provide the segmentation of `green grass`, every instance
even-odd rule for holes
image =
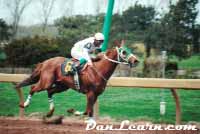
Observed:
[[[126,88],[114,87],[112,91],[110,87],[99,97],[100,116],[108,116],[114,119],[119,120],[123,120],[127,119],[132,120],[149,120],[157,123],[161,122],[174,123],[175,119],[175,106],[173,98],[169,90],[164,90],[164,96],[166,103],[166,115],[162,117],[160,116],[159,111],[160,94],[160,90],[142,89],[134,88],[136,89]],[[185,122],[192,121],[196,121],[200,122],[200,91],[190,91],[180,90],[178,93],[181,98],[182,116],[182,120]],[[86,100],[84,95],[77,93],[73,90],[69,90],[69,91],[54,95],[55,105],[56,109],[55,114],[61,114],[67,116],[66,110],[70,108],[74,108],[80,111],[84,111],[86,103],[85,104]],[[15,90],[13,88],[12,84],[4,83],[0,83],[0,116],[18,116],[18,97]],[[48,110],[47,92],[42,92],[40,93],[36,93],[32,99],[32,103],[26,110],[27,115],[34,112],[41,112],[45,114]],[[28,92],[28,88],[24,88],[24,95],[27,96]]]
[[[179,68],[184,69],[200,69],[200,55],[194,55],[196,56],[191,56],[191,57],[187,59],[179,60],[175,57],[174,57],[171,59],[178,62],[178,64]]]

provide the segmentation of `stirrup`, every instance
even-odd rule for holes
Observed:
[[[74,70],[79,70],[80,68],[80,62],[78,61],[79,62],[74,62],[72,66]]]

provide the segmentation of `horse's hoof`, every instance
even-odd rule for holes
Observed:
[[[75,109],[71,108],[72,109],[68,109],[67,112],[71,114],[73,114],[75,111]]]
[[[48,117],[52,117],[52,114],[51,113],[47,113],[46,116],[46,117],[50,118]]]
[[[51,111],[47,113],[46,116],[47,117],[52,117],[53,113]]]
[[[83,115],[88,115],[87,112],[84,112]]]
[[[85,123],[91,123],[89,124],[96,123],[95,119],[92,117],[88,117],[86,118],[85,119]]]
[[[79,116],[83,115],[83,112],[77,111],[75,111],[74,114],[75,116]]]
[[[46,115],[46,117],[51,117],[53,115],[54,109],[50,110]]]

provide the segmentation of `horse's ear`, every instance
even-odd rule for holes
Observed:
[[[120,46],[124,46],[125,44],[125,40],[123,40],[125,39],[121,40],[121,42]]]
[[[115,46],[120,47],[121,47],[121,45],[118,40],[115,40],[114,42]]]

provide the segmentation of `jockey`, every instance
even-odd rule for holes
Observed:
[[[104,39],[104,35],[101,33],[97,33],[92,37],[90,37],[83,40],[79,41],[78,42],[74,44],[73,48],[71,50],[71,56],[79,61],[75,64],[74,65],[75,68],[79,67],[78,66],[83,64],[87,62],[87,64],[92,66],[91,56],[90,58],[89,54],[95,52],[96,50],[100,50],[101,52],[101,44],[103,43]]]

